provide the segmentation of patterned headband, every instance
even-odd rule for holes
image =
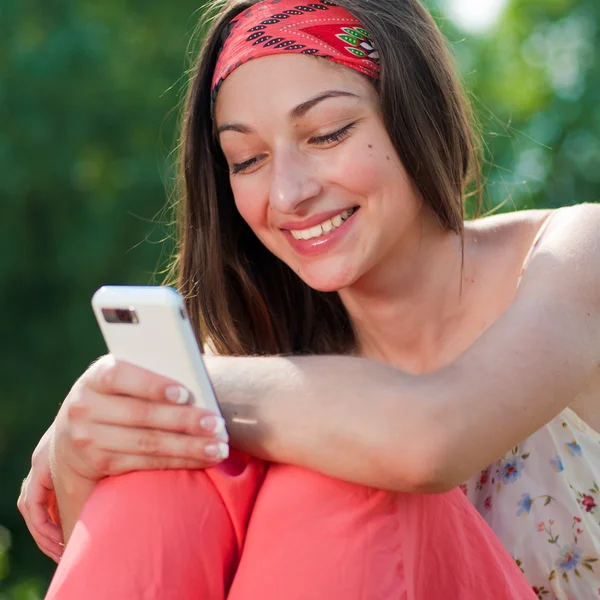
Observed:
[[[378,54],[369,33],[356,18],[347,11],[330,0],[320,0],[307,4],[297,4],[298,0],[265,0],[254,5],[242,12],[231,21],[229,32],[219,56],[212,80],[211,95],[213,105],[220,85],[236,68],[253,59],[270,55],[295,53],[322,57],[356,70],[374,79],[379,77]]]

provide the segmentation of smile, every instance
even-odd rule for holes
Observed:
[[[309,240],[321,237],[340,227],[359,208],[355,207],[350,209],[345,210],[339,214],[317,225],[307,229],[301,230],[290,230],[291,235],[297,240]]]

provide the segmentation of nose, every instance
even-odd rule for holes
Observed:
[[[290,149],[278,153],[273,160],[272,175],[270,185],[270,206],[282,214],[293,214],[304,201],[317,196],[322,188],[317,171],[311,163],[310,158],[295,149]]]

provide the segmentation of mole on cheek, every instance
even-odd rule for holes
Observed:
[[[386,158],[389,162],[390,159],[390,156],[386,156]]]
[[[373,147],[370,143],[368,146],[369,149],[372,149]]]

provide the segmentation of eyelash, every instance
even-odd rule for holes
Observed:
[[[310,138],[309,142],[316,145],[325,145],[329,143],[343,141],[355,127],[356,123],[351,123],[336,131],[322,136]],[[260,157],[255,157],[244,162],[232,165],[231,174],[236,175],[247,169],[257,162]]]
[[[351,123],[332,133],[317,137],[311,138],[310,142],[317,145],[324,145],[328,143],[335,142],[339,142],[346,138],[354,127],[355,127],[356,123]]]
[[[234,164],[232,165],[231,174],[236,175],[241,172],[247,169],[251,166],[257,161],[259,157],[255,157],[251,159],[242,163]]]

